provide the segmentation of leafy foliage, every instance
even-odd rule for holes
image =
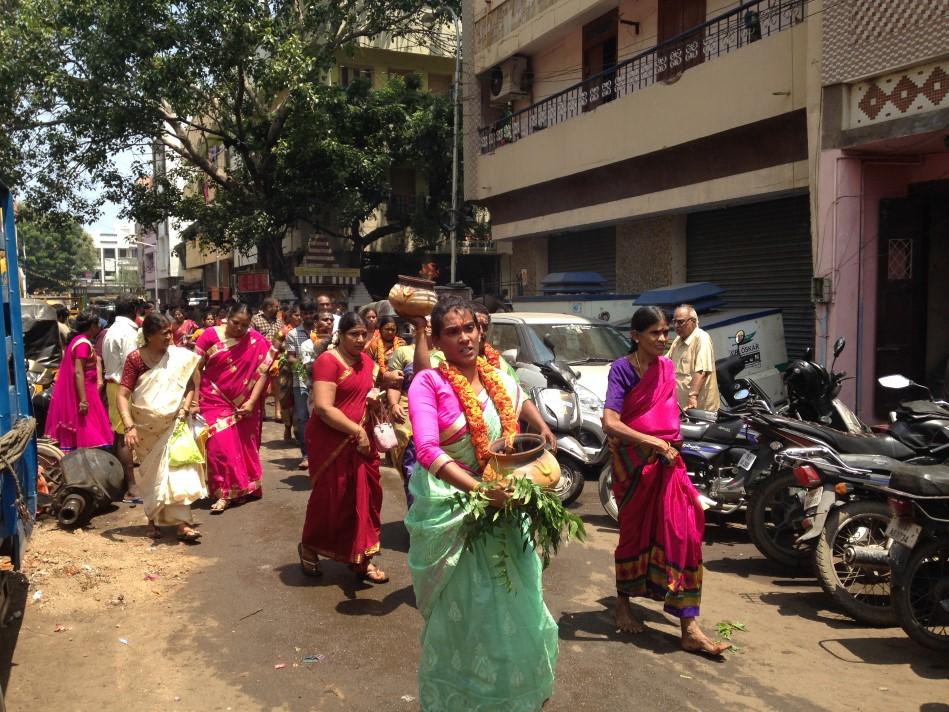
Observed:
[[[283,269],[280,240],[302,224],[348,236],[358,250],[386,232],[363,236],[353,226],[388,196],[390,168],[404,163],[418,170],[441,192],[450,155],[450,107],[445,99],[427,95],[414,83],[399,80],[377,93],[358,81],[346,89],[327,86],[327,71],[359,41],[381,35],[412,36],[429,32],[419,29],[419,10],[434,3],[417,0],[9,0],[0,11],[0,119],[0,172],[38,210],[93,217],[97,202],[87,197],[93,184],[106,186],[106,198],[126,206],[125,216],[149,225],[167,217],[196,222],[202,239],[209,247],[247,251],[256,246],[278,275]],[[151,146],[161,146],[171,158],[153,183],[150,158],[136,161],[131,176],[120,174],[113,157],[135,146],[150,155]],[[445,195],[435,195],[418,215],[405,216],[389,233],[417,223],[422,234],[430,234]]]
[[[561,543],[573,540],[584,541],[586,533],[582,520],[568,511],[556,495],[525,477],[517,477],[511,482],[484,483],[478,488],[466,493],[460,491],[454,495],[454,507],[460,507],[466,512],[464,528],[465,544],[469,550],[477,541],[489,536],[498,537],[503,545],[499,549],[502,553],[496,556],[497,575],[509,591],[514,587],[509,574],[506,543],[508,524],[513,522],[519,531],[522,523],[526,523],[526,536],[523,542],[523,548],[533,547],[540,551],[544,570],[549,564],[552,556],[558,552]],[[499,508],[491,506],[486,491],[503,485],[509,489],[511,496],[504,506]]]
[[[98,259],[92,238],[76,221],[65,225],[60,223],[48,224],[26,218],[22,217],[17,223],[18,238],[23,247],[25,255],[21,265],[25,273],[28,291],[32,292],[40,290],[59,291],[72,286],[74,274],[98,268]]]

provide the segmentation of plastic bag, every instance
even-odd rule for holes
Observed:
[[[189,426],[185,421],[178,421],[168,442],[168,462],[170,467],[179,467],[194,464],[204,464],[205,461]]]

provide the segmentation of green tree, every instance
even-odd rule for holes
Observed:
[[[76,275],[83,272],[95,270],[99,263],[92,236],[85,232],[77,222],[48,224],[21,217],[16,226],[18,239],[25,255],[21,265],[26,276],[27,290],[33,292],[41,290],[58,291],[69,288],[74,284]]]
[[[327,72],[345,52],[367,37],[423,34],[419,41],[437,41],[439,35],[417,29],[420,8],[440,3],[405,0],[11,0],[0,13],[0,92],[13,100],[0,109],[0,121],[7,130],[0,140],[0,173],[28,187],[29,201],[45,211],[91,211],[82,180],[104,184],[107,198],[127,205],[126,216],[148,225],[166,217],[197,222],[197,233],[208,246],[246,251],[254,247],[278,278],[287,276],[287,265],[279,245],[289,231],[306,225],[351,237],[358,252],[369,238],[353,227],[388,195],[389,169],[405,164],[434,177],[435,196],[389,231],[412,225],[421,236],[435,235],[450,155],[450,126],[444,101],[429,97],[410,81],[374,93],[358,82],[345,90],[327,85]],[[116,170],[112,157],[129,147],[163,146],[173,160],[155,181],[134,183]],[[152,174],[148,160],[135,165],[133,178]]]

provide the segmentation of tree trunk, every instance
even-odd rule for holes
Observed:
[[[282,236],[269,236],[262,239],[258,244],[258,265],[263,269],[267,269],[270,273],[272,283],[280,281],[292,282],[293,275],[290,266],[283,253],[282,244],[283,240]]]

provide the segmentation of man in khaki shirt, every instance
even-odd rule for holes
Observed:
[[[674,313],[672,324],[677,334],[668,351],[668,357],[673,361],[676,372],[676,393],[679,406],[684,409],[695,408],[711,411],[719,411],[720,401],[715,370],[715,358],[711,339],[708,333],[699,328],[697,314],[692,305],[684,304],[677,307]]]

